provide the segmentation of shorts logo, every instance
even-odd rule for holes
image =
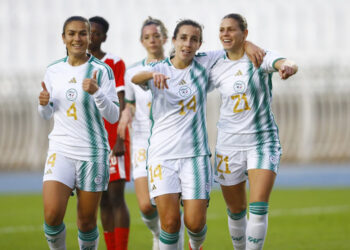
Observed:
[[[153,183],[152,190],[152,191],[157,189],[155,185]]]
[[[237,93],[244,93],[246,89],[246,86],[244,82],[240,80],[238,81],[236,81],[233,86],[234,91]]]
[[[219,178],[223,180],[225,180],[225,178],[222,173]]]
[[[52,174],[52,170],[50,169],[48,169],[45,173],[45,175]]]
[[[279,156],[277,155],[270,155],[269,159],[272,164],[277,165],[279,161]]]
[[[68,90],[67,90],[66,94],[66,98],[70,101],[75,101],[77,98],[78,94],[76,89],[72,88]]]
[[[182,97],[186,97],[190,96],[192,92],[190,88],[186,86],[182,86],[179,90],[178,94]]]
[[[102,177],[103,176],[99,175],[97,177],[96,176],[94,180],[95,184],[97,184],[98,185],[102,183]]]

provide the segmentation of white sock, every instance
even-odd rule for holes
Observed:
[[[94,229],[88,232],[81,232],[79,229],[78,234],[78,241],[80,250],[88,249],[91,250],[97,250],[98,248],[99,238],[99,234],[97,226]]]
[[[159,237],[160,226],[159,225],[159,217],[157,211],[155,211],[152,215],[148,216],[141,213],[141,217],[143,221],[150,230],[155,237]]]
[[[227,210],[228,216],[228,226],[232,242],[233,245],[235,250],[245,250],[246,248],[246,233],[247,221],[246,210],[245,210],[240,213],[231,213],[228,208]]]
[[[173,233],[168,233],[162,230],[160,231],[159,242],[159,249],[162,250],[173,250],[177,249],[177,247],[179,236],[179,232]]]
[[[268,203],[266,202],[255,202],[250,204],[250,208],[249,217],[246,233],[246,250],[261,250],[263,247],[267,231],[268,221]]]
[[[66,237],[66,229],[64,223],[60,224],[62,225],[54,226],[50,226],[45,223],[44,224],[44,231],[47,242],[50,249],[51,250],[66,250],[66,245],[65,241]]]
[[[207,227],[207,225],[205,225],[203,229],[199,232],[198,233],[194,233],[187,229],[189,238],[190,245],[192,249],[193,250],[199,250],[204,241],[206,237]]]

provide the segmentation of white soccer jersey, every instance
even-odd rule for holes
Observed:
[[[140,86],[133,84],[130,79],[130,76],[143,70],[146,65],[146,59],[136,63],[128,68],[125,75],[125,100],[130,103],[134,103],[136,107],[135,114],[132,123],[132,127],[134,132],[144,133],[149,134],[150,132],[150,110],[152,98],[151,91]]]
[[[106,161],[108,158],[109,147],[106,133],[101,113],[108,120],[116,121],[119,115],[118,100],[115,85],[113,72],[109,66],[92,56],[87,62],[79,66],[71,66],[68,62],[68,57],[59,60],[48,66],[44,79],[45,84],[50,95],[50,104],[44,107],[39,105],[39,112],[44,118],[49,119],[53,113],[54,119],[54,124],[53,129],[49,135],[49,151],[57,152],[67,157],[80,160],[97,162]],[[82,89],[82,83],[85,78],[92,78],[94,71],[98,71],[97,78],[99,89],[94,95],[90,95]],[[51,114],[47,112],[50,107]]]
[[[210,74],[210,80],[220,92],[222,101],[220,111],[220,117],[217,126],[219,133],[221,131],[230,135],[229,138],[222,138],[227,141],[226,145],[237,146],[241,147],[261,145],[262,143],[273,142],[279,143],[278,130],[271,108],[272,94],[272,73],[276,71],[273,64],[278,60],[282,58],[274,52],[267,51],[262,64],[258,69],[254,67],[252,63],[248,58],[246,54],[240,59],[234,61],[227,58],[226,54],[217,61]]]
[[[191,64],[186,69],[176,69],[172,64],[169,58],[157,63],[146,66],[146,70],[161,73],[171,78],[167,80],[169,88],[161,90],[155,87],[153,81],[149,81],[148,85],[152,93],[151,118],[151,130],[150,143],[148,151],[148,161],[184,158],[211,154],[208,145],[206,122],[206,105],[207,93],[211,88],[208,81],[210,68],[222,54],[222,50],[217,52],[203,53],[196,55]]]

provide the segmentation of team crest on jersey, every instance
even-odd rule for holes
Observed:
[[[240,81],[236,81],[233,86],[233,88],[236,93],[240,93],[240,94],[245,92],[246,88],[246,84],[243,81],[239,80]]]
[[[66,94],[66,98],[70,101],[75,101],[77,99],[78,93],[76,89],[72,88],[68,90],[67,90]]]
[[[179,92],[178,92],[181,97],[187,97],[191,95],[192,93],[191,89],[187,86],[182,86],[179,90]]]

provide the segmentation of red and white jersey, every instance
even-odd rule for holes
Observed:
[[[110,53],[106,53],[106,55],[100,60],[105,63],[110,66],[110,67],[113,71],[115,80],[115,84],[117,92],[126,90],[125,89],[124,77],[125,71],[125,64],[123,60],[119,57],[111,54]],[[108,133],[108,140],[111,148],[112,150],[116,142],[117,136],[117,131],[118,123],[112,124],[111,125],[108,121],[104,120],[105,124],[105,127]]]

